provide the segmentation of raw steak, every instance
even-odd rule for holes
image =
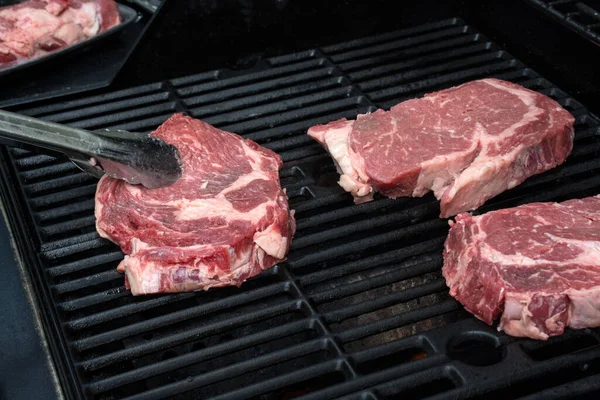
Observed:
[[[535,203],[497,211],[474,217],[466,213],[457,215],[445,243],[443,274],[450,289],[450,294],[463,304],[467,310],[488,324],[501,315],[499,329],[511,335],[545,340],[550,336],[560,335],[566,326],[575,329],[600,326],[600,195],[579,200],[571,200],[560,203]]]
[[[391,108],[389,112],[378,110],[372,114],[359,115],[355,121],[343,119],[310,128],[308,134],[322,144],[332,156],[341,175],[339,184],[354,195],[356,203],[372,200],[374,191],[392,198],[409,196],[420,197],[431,191],[441,202],[441,217],[447,217],[476,208],[492,197],[523,182],[529,176],[540,173],[561,164],[572,151],[574,118],[556,102],[545,96],[512,83],[495,79],[483,79],[427,95],[423,98],[405,101]]]
[[[241,285],[244,281],[285,258],[295,231],[293,212],[289,210],[287,196],[280,186],[278,171],[282,165],[281,158],[273,152],[237,135],[217,129],[201,121],[176,113],[151,134],[177,147],[183,162],[183,175],[174,185],[159,189],[149,189],[105,176],[99,182],[96,194],[96,226],[100,235],[118,244],[126,255],[118,267],[126,276],[126,283],[134,295],[154,293],[192,291],[232,285]]]
[[[29,0],[18,4],[0,8],[0,68],[40,57],[58,49],[69,46],[90,38],[120,23],[120,17],[117,5],[114,0]]]

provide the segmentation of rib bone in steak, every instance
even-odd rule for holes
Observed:
[[[511,335],[545,340],[550,336],[560,335],[566,326],[575,329],[600,326],[600,196],[557,203],[534,203],[473,217],[467,213],[457,215],[445,243],[443,274],[450,289],[450,294],[462,303],[466,309],[488,324],[501,315],[499,329]]]
[[[343,119],[310,128],[308,134],[322,144],[332,156],[341,175],[339,183],[345,190],[353,194],[357,203],[372,200],[374,191],[392,198],[409,196],[420,197],[430,191],[441,201],[441,216],[446,217],[477,208],[490,198],[521,183],[530,176],[550,169],[562,163],[572,150],[574,118],[555,101],[541,94],[512,83],[495,79],[484,79],[468,83],[400,103],[387,112],[381,110],[365,115],[359,115],[355,121]]]
[[[118,269],[126,274],[126,282],[134,295],[154,293],[191,291],[233,285],[238,285],[285,258],[295,231],[293,212],[288,209],[288,198],[280,186],[278,172],[282,165],[280,157],[273,152],[235,134],[222,131],[195,119],[177,113],[151,134],[177,147],[183,162],[183,175],[174,185],[159,189],[149,189],[105,176],[99,182],[96,195],[96,226],[100,235],[117,243],[126,255]]]

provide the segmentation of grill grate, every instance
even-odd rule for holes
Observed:
[[[581,197],[600,193],[600,124],[583,106],[457,18],[386,34],[267,60],[258,71],[244,73],[221,70],[121,91],[16,110],[22,113],[89,129],[118,128],[149,132],[178,110],[252,139],[282,155],[285,163],[281,176],[297,216],[297,234],[287,261],[246,282],[242,287],[162,296],[133,297],[123,288],[123,277],[114,270],[122,253],[95,233],[93,213],[94,179],[73,167],[68,161],[17,149],[2,149],[3,196],[22,256],[31,272],[63,384],[69,397],[102,399],[215,398],[285,399],[300,396],[313,399],[340,397],[355,399],[415,398],[449,396],[456,398],[555,398],[564,393],[599,394],[599,330],[572,331],[543,343],[508,337],[472,318],[448,294],[440,272],[442,246],[448,224],[438,218],[439,205],[431,195],[416,199],[382,199],[356,206],[336,183],[337,175],[330,157],[305,134],[311,125],[370,111],[472,79],[492,76],[510,80],[553,97],[576,116],[575,150],[567,162],[489,201],[479,212],[531,202]]]
[[[597,6],[594,2],[587,1],[567,0],[527,0],[529,3],[587,39],[597,44],[600,44],[600,13],[596,10]]]

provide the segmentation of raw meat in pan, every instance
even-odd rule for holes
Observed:
[[[9,66],[29,60],[38,58],[58,49],[72,45],[97,35],[119,24],[120,17],[117,5],[114,0],[29,0],[18,4],[0,8],[0,68]]]
[[[100,235],[118,244],[126,256],[117,268],[126,274],[126,283],[134,295],[156,293],[206,290],[212,287],[240,285],[247,279],[285,259],[295,231],[295,221],[285,193],[280,186],[278,171],[282,165],[281,158],[273,152],[235,134],[220,130],[198,120],[177,113],[151,134],[177,147],[183,162],[183,175],[177,182],[169,187],[151,190],[106,176],[102,177],[97,187],[95,212],[97,229]]]
[[[520,184],[528,177],[545,171],[563,163],[572,150],[574,118],[555,101],[546,96],[512,83],[496,79],[483,79],[426,95],[422,98],[405,101],[393,107],[388,112],[381,110],[365,115],[359,115],[355,121],[343,119],[310,128],[308,134],[322,144],[334,159],[340,176],[339,184],[354,196],[356,203],[372,200],[375,191],[392,198],[403,197],[420,197],[431,191],[441,202],[441,217],[448,217],[477,208],[489,199]]]
[[[500,316],[499,329],[510,335],[544,340],[551,336],[560,335],[566,327],[577,329],[596,327],[600,326],[600,196],[555,203],[534,203],[474,216],[464,213],[457,215],[445,243],[443,273],[451,295],[463,304],[467,310],[489,325]]]

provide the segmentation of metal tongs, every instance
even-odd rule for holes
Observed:
[[[0,110],[0,141],[10,146],[23,147],[32,146],[64,154],[81,169],[98,177],[105,174],[118,179],[122,179],[132,184],[141,184],[149,189],[168,186],[174,183],[180,178],[182,173],[179,155],[177,148],[159,139],[144,134],[117,130],[88,131],[42,120],[31,117]]]

